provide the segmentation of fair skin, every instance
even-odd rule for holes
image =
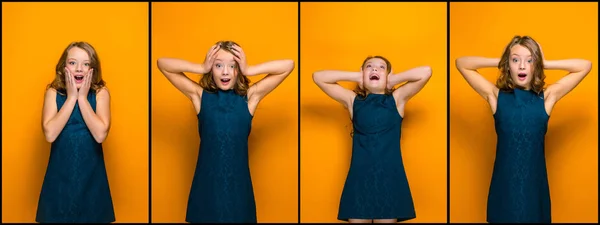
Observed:
[[[329,96],[343,105],[349,112],[352,120],[353,114],[352,106],[356,93],[341,86],[336,82],[345,81],[356,82],[367,90],[368,93],[379,94],[383,94],[386,87],[391,88],[399,84],[407,82],[395,90],[392,94],[395,100],[399,115],[404,116],[404,108],[406,103],[423,88],[430,78],[432,74],[432,69],[428,66],[418,67],[395,74],[386,74],[387,70],[387,66],[384,60],[377,58],[373,58],[368,60],[362,68],[360,72],[352,72],[329,70],[318,71],[313,74],[313,79],[317,86]]]
[[[591,69],[591,62],[587,60],[581,59],[547,60],[543,59],[544,69],[555,70],[565,70],[569,73],[555,83],[548,86],[544,91],[544,95],[545,111],[549,117],[555,104],[578,85],[589,72]],[[456,59],[456,66],[462,75],[472,88],[488,102],[494,115],[497,108],[497,101],[499,90],[493,83],[485,79],[476,69],[488,67],[496,67],[501,59],[495,58],[488,58],[472,56],[467,56]],[[531,87],[533,68],[533,61],[531,60],[531,52],[523,46],[519,45],[515,45],[511,49],[509,64],[512,79],[519,85],[523,87],[528,91]],[[519,74],[527,76],[525,79],[519,79]]]
[[[293,60],[279,60],[271,61],[251,66],[247,65],[245,52],[237,45],[234,49],[238,54],[234,55],[224,50],[221,50],[219,46],[215,45],[209,51],[205,59],[204,63],[200,64],[189,62],[185,60],[173,58],[159,58],[157,63],[160,70],[169,81],[171,83],[187,97],[191,100],[197,113],[201,112],[200,111],[203,89],[198,83],[185,76],[184,72],[188,72],[198,74],[213,73],[213,78],[218,88],[222,90],[228,90],[233,89],[238,75],[235,66],[235,62],[237,62],[242,73],[247,76],[253,76],[263,74],[268,74],[264,78],[249,87],[247,94],[248,100],[248,108],[251,115],[253,115],[259,102],[285,80],[295,67]]]
[[[395,100],[398,112],[404,118],[404,107],[408,100],[420,91],[428,81],[432,74],[431,68],[427,66],[419,67],[395,74],[391,73],[387,74],[387,65],[384,60],[377,58],[373,58],[368,60],[362,68],[360,72],[352,72],[329,70],[318,71],[313,74],[313,80],[326,94],[346,107],[350,114],[351,120],[353,116],[353,101],[357,94],[341,86],[336,82],[343,81],[349,81],[356,82],[362,87],[366,88],[368,93],[380,94],[384,94],[386,88],[390,89],[399,84],[407,82],[392,93]],[[349,223],[396,223],[397,219],[349,219]]]
[[[107,88],[103,88],[96,93],[96,112],[94,112],[87,98],[87,94],[89,93],[91,84],[93,71],[89,64],[89,56],[86,51],[77,47],[69,49],[65,70],[65,81],[66,85],[67,99],[61,109],[57,110],[56,98],[57,90],[50,88],[46,91],[43,109],[42,120],[43,131],[48,142],[54,142],[65,126],[77,102],[83,118],[86,125],[90,131],[96,142],[101,143],[106,139],[110,126],[110,96]]]

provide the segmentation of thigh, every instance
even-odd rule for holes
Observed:
[[[397,221],[397,219],[376,219],[375,218],[374,223],[396,223]]]

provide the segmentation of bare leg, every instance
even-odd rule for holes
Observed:
[[[370,219],[349,219],[349,221],[348,219],[349,223],[370,223],[373,221]]]
[[[375,218],[374,223],[397,223],[397,219],[376,219]]]

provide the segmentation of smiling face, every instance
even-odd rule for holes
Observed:
[[[216,58],[213,64],[212,71],[213,79],[216,85],[220,89],[225,90],[229,90],[233,88],[237,80],[238,72],[238,65],[235,59],[233,54],[228,51],[224,50],[218,50]]]
[[[384,93],[386,88],[387,82],[387,76],[391,69],[389,63],[381,57],[375,57],[369,58],[364,62],[362,67],[363,79],[363,86],[368,92],[373,93],[380,94]]]
[[[533,79],[533,58],[530,51],[525,47],[521,45],[514,45],[510,50],[510,57],[508,62],[510,70],[510,75],[513,81],[517,85],[529,90],[531,87],[531,82]]]
[[[66,66],[70,73],[71,77],[75,80],[76,86],[79,89],[82,85],[84,80],[84,76],[86,76],[91,68],[91,64],[89,55],[84,49],[77,47],[73,47],[68,51],[66,61]]]

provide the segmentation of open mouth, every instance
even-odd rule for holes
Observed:
[[[75,75],[74,77],[76,82],[79,83],[83,81],[84,76],[82,75]]]
[[[525,73],[519,73],[518,75],[518,79],[521,81],[525,80],[527,76],[527,74]]]
[[[230,84],[228,83],[232,80],[229,78],[223,78],[219,80],[221,81],[223,85],[225,85]]]
[[[378,75],[374,74],[370,74],[372,75],[369,75],[369,80],[373,81],[374,80],[379,80],[380,79]]]

